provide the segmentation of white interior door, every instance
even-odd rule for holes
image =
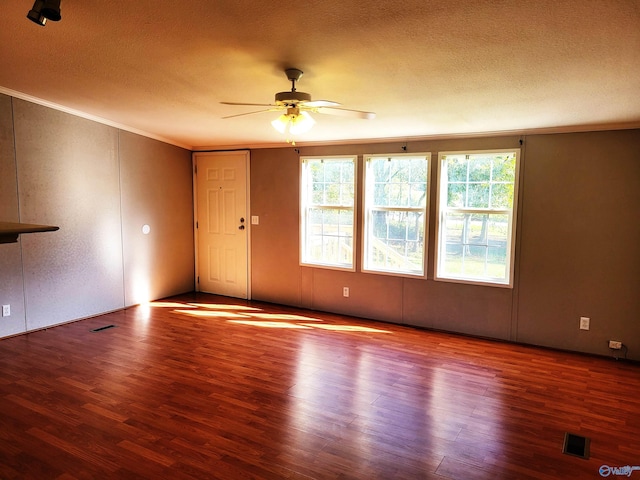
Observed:
[[[239,151],[237,152],[208,152],[194,153],[194,161],[196,169],[196,219],[197,287],[198,291],[240,298],[249,298],[249,245],[248,192],[249,151]]]

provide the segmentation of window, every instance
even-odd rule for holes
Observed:
[[[354,269],[354,242],[355,186],[356,156],[347,157],[327,157],[323,158],[311,157],[302,158],[301,169],[301,263],[335,268]]]
[[[424,268],[428,189],[427,184],[429,161],[429,154],[365,156],[365,177],[363,270],[423,276]]]
[[[436,279],[440,279],[511,286],[513,274],[513,253],[515,241],[515,227],[519,149],[507,151],[457,153],[440,153],[439,189],[438,244],[436,254]]]

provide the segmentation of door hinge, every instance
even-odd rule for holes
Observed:
[[[200,222],[196,221],[196,229],[200,228],[199,227],[199,223]]]

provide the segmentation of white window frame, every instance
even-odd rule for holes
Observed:
[[[418,153],[384,154],[370,154],[364,155],[364,177],[362,229],[362,272],[423,278],[426,274],[426,267],[428,247],[428,227],[430,184],[431,152],[420,152]],[[420,270],[409,269],[377,268],[370,264],[370,257],[372,245],[372,230],[373,225],[372,216],[373,211],[396,212],[407,212],[422,213],[424,222],[422,226],[424,233],[422,255],[422,264]],[[426,158],[426,185],[425,202],[423,207],[417,207],[403,206],[399,207],[383,206],[373,206],[373,199],[374,190],[372,185],[373,175],[369,167],[371,159],[387,159],[400,157],[419,158]]]
[[[357,230],[356,222],[357,194],[357,182],[358,160],[357,155],[341,155],[337,156],[308,156],[300,157],[300,265],[306,266],[351,271],[355,271],[356,246]],[[309,210],[313,207],[325,210],[351,210],[353,229],[351,243],[351,252],[350,263],[341,263],[317,262],[310,258],[308,254],[308,240]],[[348,160],[353,162],[353,205],[329,205],[313,204],[312,199],[312,189],[308,188],[310,179],[307,167],[310,161],[341,161]]]
[[[436,225],[436,237],[434,271],[434,279],[441,281],[485,285],[508,288],[513,288],[514,267],[515,261],[516,232],[518,201],[520,158],[521,152],[519,148],[501,149],[438,152],[437,199],[436,210],[437,214]],[[446,275],[442,271],[441,267],[446,257],[443,225],[444,215],[449,212],[459,213],[500,214],[508,214],[509,220],[506,250],[508,254],[506,265],[506,280],[502,281],[494,278],[486,277],[480,279],[475,277]],[[514,152],[516,158],[515,165],[513,203],[511,209],[471,208],[467,207],[461,208],[453,208],[447,207],[447,184],[444,178],[446,171],[444,164],[447,156],[458,155],[472,155],[483,154],[488,155]]]

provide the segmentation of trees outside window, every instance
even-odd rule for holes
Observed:
[[[354,270],[354,256],[355,186],[356,156],[346,157],[306,157],[301,159],[301,263],[336,268]]]
[[[439,212],[437,224],[436,279],[441,279],[511,286],[513,274],[513,253],[515,242],[515,227],[519,149],[506,151],[440,153],[439,158],[440,163],[439,178]]]
[[[406,155],[385,155],[365,156],[364,220],[363,251],[363,270],[390,273],[423,276],[426,242],[429,154],[408,154]]]

